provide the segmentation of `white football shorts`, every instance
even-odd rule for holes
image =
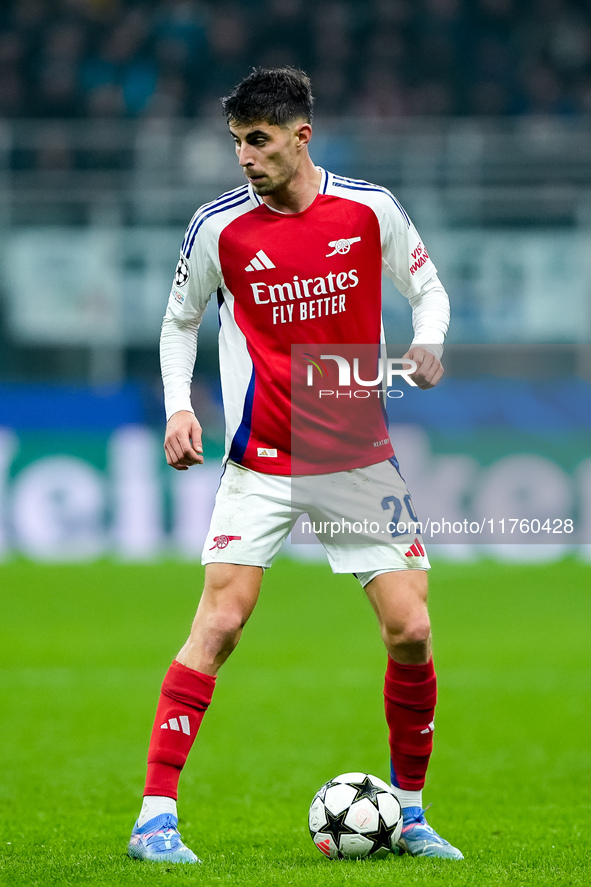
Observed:
[[[354,573],[364,586],[379,573],[413,569],[425,570],[431,567],[420,535],[420,527],[406,484],[393,461],[388,460],[367,467],[327,474],[294,477],[259,473],[228,460],[222,476],[202,557],[202,563],[234,563],[269,568],[297,520],[304,515],[292,535],[292,544],[319,541],[325,548],[333,573]]]

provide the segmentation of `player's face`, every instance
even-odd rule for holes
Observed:
[[[260,196],[270,195],[287,187],[296,174],[302,157],[302,149],[307,143],[309,125],[302,121],[282,126],[272,124],[262,121],[246,124],[239,124],[232,120],[230,124],[230,132],[235,143],[238,160],[254,190]]]

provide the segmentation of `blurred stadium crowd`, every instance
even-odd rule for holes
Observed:
[[[0,6],[0,117],[189,117],[220,113],[218,101],[253,65],[292,64],[304,68],[313,77],[318,108],[323,114],[368,116],[580,114],[591,111],[591,0],[279,0],[252,0],[248,3],[203,0],[5,0]]]

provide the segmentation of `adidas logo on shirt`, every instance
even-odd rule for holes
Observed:
[[[174,717],[164,722],[159,729],[170,729],[179,732],[181,731],[187,735],[191,735],[189,718],[185,715],[181,715],[178,719]]]
[[[262,249],[256,253],[255,257],[251,260],[250,264],[246,266],[245,271],[250,272],[256,270],[272,269],[276,267]]]

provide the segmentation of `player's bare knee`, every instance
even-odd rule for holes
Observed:
[[[194,632],[203,637],[208,646],[220,648],[226,648],[235,646],[239,638],[246,621],[245,615],[239,606],[225,606],[208,612],[204,619],[197,617],[194,624]]]
[[[223,614],[214,614],[208,613],[206,617],[199,613],[193,624],[190,636],[177,658],[183,663],[199,671],[204,671],[209,674],[215,674],[231,654],[237,645],[241,635],[244,621],[238,616],[227,613]]]
[[[426,614],[406,624],[404,635],[404,643],[408,645],[414,645],[419,646],[427,644],[430,640],[431,636],[431,631],[430,622]]]
[[[397,649],[413,650],[417,653],[430,647],[431,631],[429,619],[425,613],[411,618],[402,623],[382,626],[382,637],[388,650],[392,655]]]

